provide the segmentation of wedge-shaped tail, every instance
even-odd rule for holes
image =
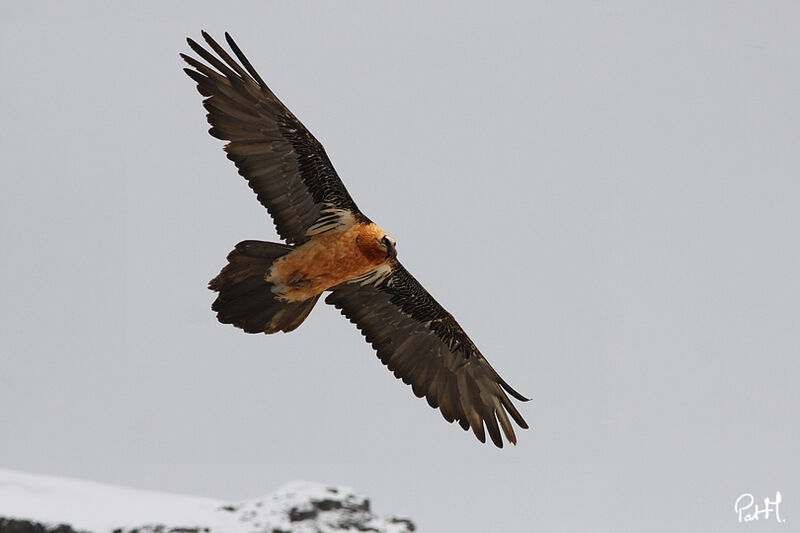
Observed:
[[[274,261],[291,251],[291,246],[275,243],[248,240],[239,243],[227,257],[228,263],[221,271],[219,275],[209,282],[209,288],[219,293],[212,306],[220,322],[233,325],[249,333],[274,333],[279,331],[288,332],[297,328],[306,318],[318,299],[318,296],[302,302],[293,303],[276,300],[271,285],[264,276]]]

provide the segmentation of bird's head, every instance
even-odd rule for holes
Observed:
[[[373,261],[382,261],[396,257],[396,241],[391,237],[382,229],[374,223],[369,223],[361,227],[356,238],[356,243],[363,253]]]

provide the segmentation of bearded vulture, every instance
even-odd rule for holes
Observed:
[[[500,377],[455,320],[396,259],[395,240],[360,211],[340,180],[322,145],[275,96],[227,32],[225,38],[238,62],[206,32],[201,33],[212,53],[190,38],[187,44],[204,62],[181,53],[190,68],[183,69],[196,83],[203,100],[212,136],[227,141],[224,150],[272,217],[284,244],[247,240],[236,245],[219,274],[208,285],[218,295],[212,306],[219,321],[252,333],[291,332],[303,322],[323,292],[330,291],[324,302],[335,306],[362,332],[384,365],[443,415],[448,422],[457,421],[464,430],[470,429],[484,443],[486,430],[496,446],[503,447],[501,431],[509,442],[516,444],[516,436],[510,418],[521,428],[529,427],[508,396],[527,401]]]

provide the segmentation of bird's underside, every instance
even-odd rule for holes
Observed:
[[[228,141],[224,150],[271,215],[284,244],[243,240],[228,256],[228,263],[208,286],[219,294],[212,306],[219,320],[252,333],[292,332],[303,322],[323,292],[330,291],[324,302],[337,307],[360,330],[385,365],[449,421],[471,430],[484,443],[486,431],[498,447],[504,446],[501,431],[509,442],[517,443],[512,421],[522,428],[529,427],[508,396],[527,402],[496,373],[452,316],[407,272],[396,258],[395,241],[358,209],[335,171],[321,144],[273,94],[228,34],[224,35],[236,59],[206,33],[201,34],[215,55],[189,38],[189,45],[205,62],[180,54],[192,68],[183,69],[197,83],[214,137]]]

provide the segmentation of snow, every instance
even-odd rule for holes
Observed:
[[[0,516],[34,520],[49,524],[68,523],[75,529],[94,531],[105,531],[151,523],[193,525],[217,523],[219,513],[215,511],[226,503],[209,499],[123,488],[99,483],[28,474],[0,469]]]
[[[369,509],[369,500],[344,487],[328,487],[312,482],[293,482],[266,496],[236,503],[205,498],[125,488],[93,482],[30,474],[0,469],[0,517],[30,520],[54,526],[65,523],[76,529],[95,533],[137,529],[142,533],[155,530],[157,525],[166,528],[195,528],[213,533],[250,533],[278,530],[296,533],[356,531],[368,527],[385,533],[405,533],[414,529],[408,521],[374,516]]]

